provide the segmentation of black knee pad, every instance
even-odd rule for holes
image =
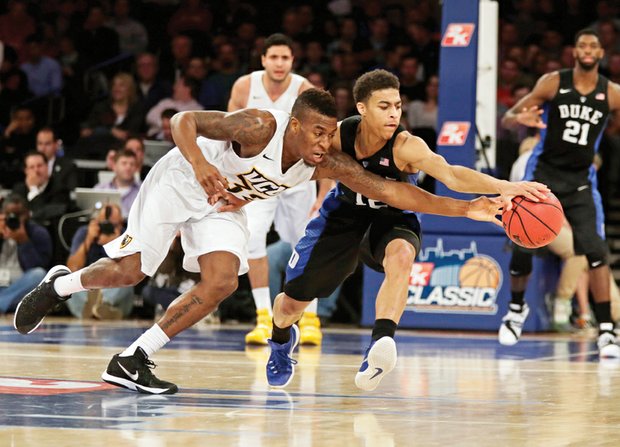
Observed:
[[[521,247],[514,247],[509,267],[511,276],[525,276],[530,274],[532,270],[532,253],[520,248]]]

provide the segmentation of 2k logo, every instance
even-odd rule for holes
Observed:
[[[469,46],[476,25],[472,23],[453,23],[448,25],[441,43],[442,47],[465,47]]]
[[[448,121],[443,123],[438,139],[438,145],[449,146],[460,146],[464,145],[468,135],[470,126],[470,122],[452,122]]]

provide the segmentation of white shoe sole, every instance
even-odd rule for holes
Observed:
[[[599,356],[602,358],[620,358],[620,346],[615,344],[611,344],[605,346],[599,350]]]
[[[375,343],[368,354],[368,366],[365,371],[357,373],[355,377],[355,385],[359,388],[366,391],[372,391],[378,386],[383,377],[393,370],[396,364],[397,358],[397,353],[395,341],[390,337],[382,337]]]
[[[104,371],[101,376],[102,380],[110,384],[146,394],[152,394],[156,395],[161,394],[165,394],[168,389],[152,388],[142,386],[131,381],[114,376],[111,375]]]
[[[512,346],[518,343],[519,339],[503,322],[499,329],[498,336],[498,340],[501,345],[508,346]]]

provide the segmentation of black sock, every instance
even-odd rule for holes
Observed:
[[[611,309],[610,300],[605,302],[594,302],[594,313],[597,321],[599,325],[603,323],[612,323],[611,313]]]
[[[291,326],[284,328],[277,327],[274,321],[273,324],[272,335],[271,340],[280,344],[286,344],[290,339],[290,330]]]
[[[397,323],[389,319],[377,319],[374,324],[372,334],[372,340],[375,341],[382,337],[387,336],[393,338],[397,327]]]
[[[525,291],[518,291],[520,292],[515,291],[511,291],[511,300],[510,304],[513,304],[521,306],[525,305],[524,298]]]

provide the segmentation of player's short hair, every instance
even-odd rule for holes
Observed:
[[[394,89],[399,90],[400,84],[397,76],[383,69],[377,69],[364,74],[357,79],[353,87],[353,95],[355,103],[362,102],[366,102],[374,91],[386,89]]]
[[[574,41],[575,46],[576,45],[580,37],[584,35],[591,35],[597,38],[598,39],[600,43],[600,38],[599,34],[595,29],[591,28],[584,28],[576,33]]]
[[[264,42],[262,53],[263,57],[267,53],[268,49],[273,46],[288,46],[293,52],[293,43],[291,39],[287,36],[283,34],[279,33],[274,33],[266,38]]]
[[[291,115],[298,118],[310,109],[322,115],[330,117],[337,117],[336,106],[334,98],[330,93],[320,89],[312,88],[301,93],[297,98],[292,108]]]

